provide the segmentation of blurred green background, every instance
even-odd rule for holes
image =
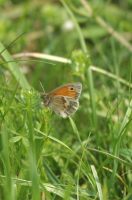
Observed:
[[[25,199],[41,200],[60,199],[71,200],[75,199],[79,200],[96,199],[132,200],[132,125],[131,121],[132,117],[132,63],[131,56],[132,48],[131,44],[132,38],[132,0],[102,0],[98,1],[76,0],[71,1],[41,0],[0,0],[0,88],[0,147],[1,151],[0,156],[0,199],[4,200]],[[62,119],[41,105],[41,100],[39,94],[42,90],[41,83],[47,92],[61,85],[70,82],[81,82],[83,86],[82,93],[80,99],[80,108],[71,119]],[[71,64],[42,59],[24,57],[20,58],[16,58],[16,62],[12,61],[14,55],[22,52],[36,52],[66,58],[70,60]],[[23,76],[27,79],[27,84],[31,86],[31,91],[27,90],[24,83]],[[7,50],[11,57],[6,54]]]

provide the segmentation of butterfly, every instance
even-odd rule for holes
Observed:
[[[79,99],[82,89],[82,84],[78,82],[79,83],[69,83],[61,86],[55,89],[48,93],[44,93],[42,94],[43,102],[46,107],[48,107],[52,110],[58,115],[64,118],[68,117],[77,111],[77,110],[79,106]]]

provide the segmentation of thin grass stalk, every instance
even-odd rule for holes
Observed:
[[[118,132],[117,133],[117,140],[115,144],[114,152],[115,156],[119,156],[120,149],[121,143],[126,132],[131,122],[132,125],[132,99],[130,99],[130,101],[129,105],[127,109],[124,117]],[[114,175],[113,173],[114,177],[116,173],[118,168],[118,162],[114,161]],[[132,73],[132,69],[130,67],[130,74]]]
[[[95,15],[94,11],[89,2],[90,1],[85,0],[81,0],[81,3],[85,9],[86,11],[87,9],[88,14],[87,12],[88,17],[90,17],[94,18],[97,23],[109,33],[113,37],[121,44],[125,47],[131,52],[132,52],[132,45],[127,41],[125,37],[124,37],[119,33],[115,30],[114,29],[111,25],[106,22],[103,18],[98,15]]]
[[[118,133],[117,132],[118,136],[115,146],[114,153],[115,156],[119,156],[120,147],[123,137],[126,132],[128,127],[130,124],[131,122],[132,124],[132,100],[131,100],[128,108],[125,115],[123,120],[121,124],[121,126]],[[116,161],[114,161],[114,175],[116,174],[118,167],[118,162]]]
[[[14,200],[13,191],[13,183],[11,177],[11,165],[9,157],[9,145],[8,132],[6,126],[6,124],[5,124],[3,125],[2,126],[2,132],[1,130],[2,139],[3,149],[2,156],[4,164],[5,180],[5,182],[3,186],[4,188],[4,200]]]
[[[29,145],[30,143],[29,152],[29,162],[30,170],[29,168],[32,184],[32,200],[39,200],[40,198],[39,180],[39,176],[37,171],[36,156],[35,142],[34,135],[35,135],[34,128],[33,120],[32,107],[32,99],[31,101],[32,96],[29,96],[28,109],[27,113],[28,123],[29,139]]]
[[[61,0],[61,2],[67,11],[73,21],[74,24],[78,34],[81,46],[85,54],[86,52],[87,54],[87,48],[83,35],[80,27],[73,13],[69,7],[64,0]]]
[[[78,139],[78,141],[79,141],[81,146],[82,146],[82,142],[80,137],[79,132],[75,123],[71,117],[69,117],[69,120],[74,133],[75,133]]]
[[[90,98],[92,110],[92,117],[93,125],[96,130],[97,126],[97,120],[96,109],[95,94],[93,81],[93,77],[91,68],[88,68],[88,73],[87,71],[88,77],[88,82],[89,86]]]
[[[86,53],[88,52],[84,37],[81,30],[79,25],[77,21],[72,12],[65,2],[63,0],[61,1],[64,6],[68,12],[72,19],[75,25],[80,41],[81,46],[85,54]],[[94,93],[93,81],[92,74],[91,70],[88,70],[88,74],[87,72],[89,85],[90,90],[90,94],[91,104],[93,112],[93,122],[95,129],[97,126],[96,110],[95,102]]]
[[[127,87],[129,87],[131,90],[132,86],[131,81],[129,82],[123,79],[118,76],[117,76],[114,74],[110,73],[110,72],[100,68],[101,67],[96,66],[92,66],[92,64],[90,67],[92,71],[97,72],[110,78],[114,80],[118,81]]]

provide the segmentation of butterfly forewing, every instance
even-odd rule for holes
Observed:
[[[65,98],[65,96],[77,99],[80,95],[82,88],[82,84],[80,83],[70,83],[68,84],[67,84],[57,88],[49,93],[49,95],[54,96],[58,96],[58,95],[60,96],[64,96]]]

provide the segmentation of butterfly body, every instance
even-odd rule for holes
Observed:
[[[57,88],[54,90],[46,94],[42,94],[44,105],[47,107],[51,108],[55,113],[64,118],[68,117],[69,116],[75,112],[78,108],[79,107],[79,103],[78,99],[79,99],[82,88],[82,84],[80,83],[71,83],[67,84]]]

